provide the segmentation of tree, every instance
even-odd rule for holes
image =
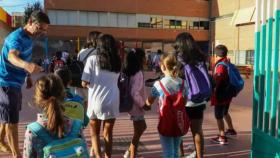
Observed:
[[[33,11],[43,11],[43,8],[40,2],[38,1],[32,4],[28,4],[26,8],[25,7],[24,16],[24,24],[28,24],[27,23]]]

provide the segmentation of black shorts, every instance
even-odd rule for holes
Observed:
[[[0,87],[0,123],[2,123],[17,124],[19,121],[19,112],[21,109],[22,100],[22,96],[21,89],[10,87]]]
[[[215,108],[215,118],[218,119],[223,119],[224,116],[228,114],[229,106],[231,105],[228,104],[226,105],[216,105]]]
[[[203,114],[206,107],[206,104],[202,104],[202,105],[194,107],[186,107],[186,111],[189,118],[192,119],[203,119]]]

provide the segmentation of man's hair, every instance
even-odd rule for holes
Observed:
[[[33,23],[34,22],[43,23],[50,24],[50,22],[49,18],[47,14],[40,10],[36,10],[31,13],[32,14],[25,13],[24,21],[26,25],[28,23],[29,19],[31,19]]]

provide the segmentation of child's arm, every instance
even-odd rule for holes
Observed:
[[[143,109],[147,111],[152,109],[151,108],[151,107],[154,102],[156,99],[155,97],[150,96],[146,99],[145,104],[143,107]]]

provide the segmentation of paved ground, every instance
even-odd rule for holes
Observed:
[[[250,150],[251,130],[251,116],[252,94],[252,79],[247,79],[245,84],[245,88],[237,98],[235,98],[231,107],[230,112],[232,116],[234,125],[238,132],[238,138],[229,140],[229,145],[224,146],[213,144],[208,140],[217,134],[217,129],[216,122],[213,115],[213,108],[208,105],[205,113],[205,117],[203,126],[205,137],[205,157],[212,158],[227,158],[231,157],[240,158],[245,158],[249,157]],[[157,130],[158,116],[156,112],[156,106],[154,106],[151,112],[148,112],[146,116],[147,125],[148,127],[141,140],[139,148],[142,157],[149,158],[157,158],[162,157],[162,153]],[[121,158],[124,152],[128,148],[132,134],[132,124],[127,114],[121,114],[117,119],[114,131],[113,158]],[[19,129],[20,145],[22,151],[24,133],[26,124],[36,119],[36,114],[39,110],[33,107],[32,104],[33,90],[29,90],[23,89],[23,109],[20,115],[21,120]],[[184,146],[186,154],[190,153],[193,149],[193,141],[189,132],[184,138]],[[89,145],[92,144],[88,141],[90,140],[89,129],[87,128],[84,132]],[[9,157],[10,155],[6,153],[0,153],[0,157]],[[154,75],[151,73],[145,73],[146,79]],[[148,88],[145,90],[148,92]]]

